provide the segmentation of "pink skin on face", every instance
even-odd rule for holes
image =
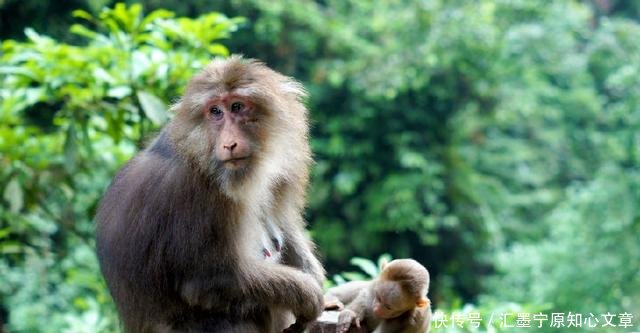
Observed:
[[[247,163],[251,155],[251,144],[245,132],[245,125],[255,122],[254,113],[255,109],[253,104],[246,97],[235,94],[225,94],[209,101],[205,106],[203,110],[206,118],[215,130],[217,136],[215,150],[215,155],[218,160],[224,163],[225,167],[233,169],[243,166]]]
[[[392,318],[396,315],[395,314],[394,312],[385,308],[384,307],[384,306],[377,302],[374,302],[373,309],[374,315],[379,318],[382,319],[387,319]]]

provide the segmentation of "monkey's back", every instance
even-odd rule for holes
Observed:
[[[334,296],[344,304],[346,305],[352,302],[358,295],[361,292],[368,290],[372,282],[373,281],[352,281],[330,288],[327,292],[326,296]]]

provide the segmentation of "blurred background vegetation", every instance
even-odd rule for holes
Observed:
[[[432,272],[431,300],[443,311],[481,311],[486,321],[491,312],[632,313],[634,326],[640,323],[640,2],[619,0],[496,0],[470,1],[418,0],[414,1],[300,0],[151,0],[118,4],[110,0],[0,0],[0,332],[119,332],[116,315],[96,262],[93,218],[98,200],[114,174],[170,117],[165,108],[179,97],[189,77],[215,56],[239,53],[264,60],[268,65],[302,81],[309,90],[316,161],[306,217],[331,280],[340,282],[363,274],[339,272],[359,269],[374,275],[375,261],[383,254],[416,258]],[[484,324],[478,329],[451,327],[448,332],[510,330]]]

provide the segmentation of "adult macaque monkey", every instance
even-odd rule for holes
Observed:
[[[367,332],[389,333],[393,332],[412,333],[426,333],[429,329],[431,314],[430,301],[426,296],[429,285],[429,274],[425,267],[411,259],[398,259],[385,264],[379,277],[372,281],[354,281],[330,289],[325,296],[325,309],[334,309],[341,310],[338,318],[337,333],[345,333],[351,330],[363,328]]]
[[[216,59],[191,80],[181,101],[174,107],[176,114],[149,147],[132,159],[119,173],[104,196],[97,214],[98,255],[103,273],[127,332],[255,332],[300,331],[322,311],[323,302],[321,284],[324,272],[305,233],[302,215],[311,159],[308,137],[307,111],[301,101],[306,95],[301,85],[254,60],[232,57],[226,60]]]

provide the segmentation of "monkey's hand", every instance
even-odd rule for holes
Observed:
[[[323,310],[324,304],[324,298],[322,290],[318,284],[311,282],[309,285],[309,297],[302,303],[298,309],[292,309],[297,321],[288,328],[284,330],[284,333],[299,333],[304,331],[308,323],[319,317]]]
[[[358,328],[360,328],[360,319],[357,314],[353,311],[348,309],[344,309],[346,310],[341,311],[338,318],[338,322],[336,326],[336,333],[347,333],[353,324]]]

